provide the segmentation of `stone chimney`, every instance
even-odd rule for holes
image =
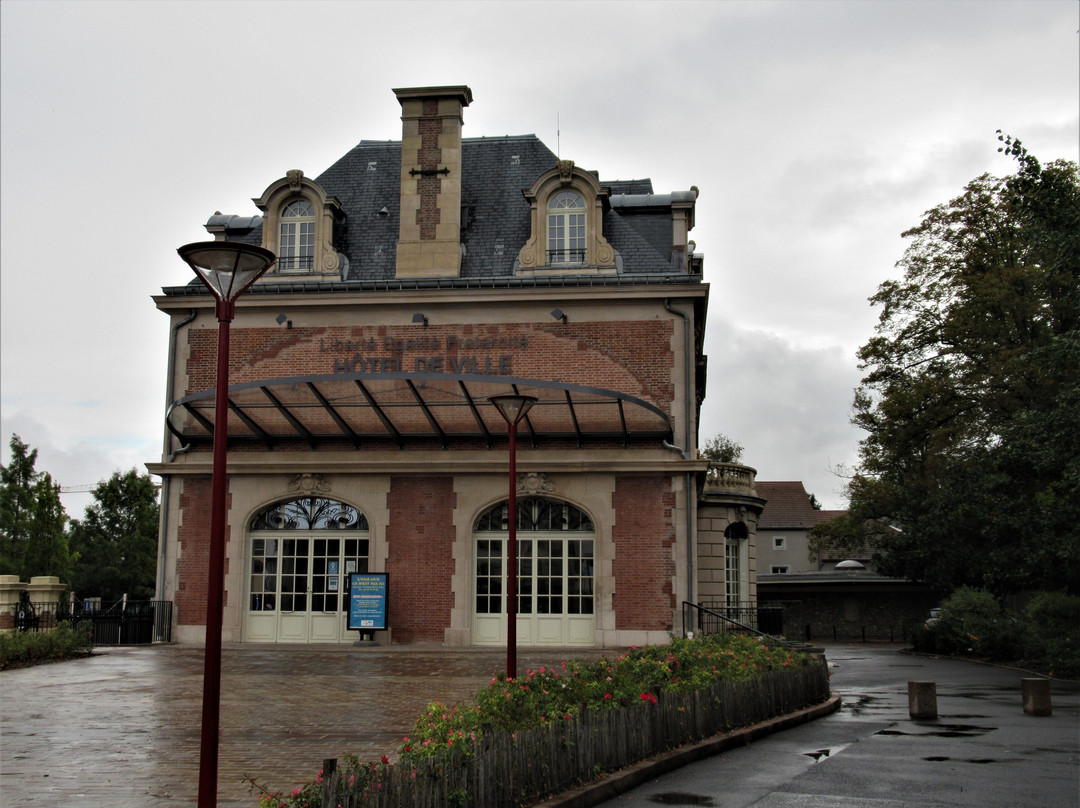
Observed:
[[[471,89],[465,86],[394,89],[401,106],[403,122],[399,237],[396,254],[396,274],[397,278],[440,277],[460,276],[461,258],[460,238],[462,145],[461,132],[463,110],[472,100]]]

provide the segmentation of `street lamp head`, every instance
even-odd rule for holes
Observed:
[[[178,248],[178,253],[220,302],[232,303],[271,267],[276,258],[273,252],[258,246],[236,242],[220,241],[190,243]]]
[[[496,408],[509,425],[516,425],[525,415],[538,399],[534,396],[510,394],[490,396],[488,399]]]

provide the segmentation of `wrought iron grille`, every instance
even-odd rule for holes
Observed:
[[[369,530],[366,516],[352,506],[342,502],[320,497],[304,497],[298,499],[274,504],[254,516],[251,522],[250,530]]]
[[[572,531],[593,532],[595,528],[589,516],[576,507],[565,502],[539,497],[526,497],[517,500],[517,531]],[[494,506],[480,515],[474,527],[478,531],[508,531],[508,502],[505,501]]]

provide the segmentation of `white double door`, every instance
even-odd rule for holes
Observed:
[[[274,534],[254,534],[249,538],[250,546],[247,606],[243,640],[253,642],[338,643],[355,639],[347,630],[347,589],[349,572],[367,572],[367,540],[312,531],[283,536],[279,531]]]
[[[594,587],[594,542],[591,535],[574,534],[574,538],[567,538],[565,533],[529,532],[527,537],[517,539],[517,643],[526,646],[590,646],[595,644]],[[473,640],[474,645],[501,645],[506,643],[506,571],[508,566],[506,534],[480,534],[475,539]]]

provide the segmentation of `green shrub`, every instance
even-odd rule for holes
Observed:
[[[61,623],[55,630],[46,632],[9,632],[0,634],[0,669],[66,659],[79,656],[84,656],[92,650],[92,633],[89,627],[72,628],[69,623]]]
[[[989,592],[961,587],[941,603],[939,619],[931,625],[913,630],[913,645],[917,651],[950,655],[973,656],[997,662],[1007,662],[1031,667],[1055,676],[1080,679],[1080,597],[1059,592],[1036,592],[1021,616],[1006,610]]]
[[[1007,614],[992,594],[984,590],[962,587],[954,592],[941,603],[939,620],[925,630],[935,651],[944,654],[972,655],[997,660],[1016,659],[1024,644],[1022,629],[1013,617]]]
[[[1052,675],[1080,679],[1080,597],[1058,592],[1040,592],[1035,595],[1025,609],[1030,638],[1031,658],[1044,663]]]

